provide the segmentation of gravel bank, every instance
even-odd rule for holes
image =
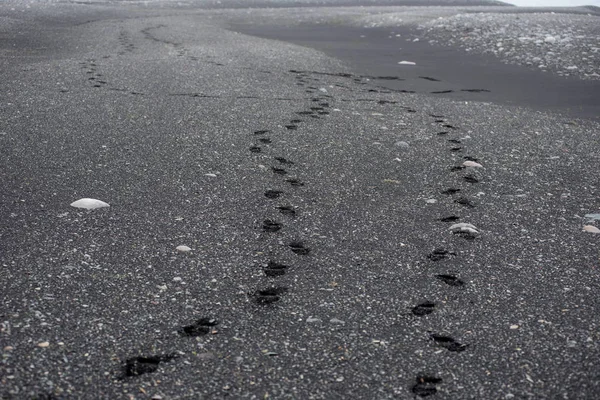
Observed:
[[[419,26],[432,42],[459,47],[468,52],[475,52],[485,54],[492,54],[504,62],[529,66],[545,72],[550,72],[562,76],[572,76],[588,80],[600,80],[600,16],[556,13],[548,11],[543,13],[517,13],[513,14],[493,13],[461,14],[437,19]]]

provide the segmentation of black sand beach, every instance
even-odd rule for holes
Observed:
[[[0,395],[1,399],[421,399],[595,399],[600,391],[599,200],[600,126],[593,112],[598,109],[597,80],[578,81],[440,48],[434,53],[422,42],[405,42],[406,28],[357,29],[352,20],[386,13],[369,7],[298,9],[225,8],[206,3],[134,2],[10,2],[0,3]],[[418,18],[450,17],[463,8],[417,10]],[[283,17],[313,20],[281,31]],[[77,208],[85,197],[102,201],[100,209]],[[391,31],[403,35],[395,42],[387,37]],[[401,60],[416,61],[417,66],[397,65]]]

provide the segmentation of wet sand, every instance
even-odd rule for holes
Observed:
[[[394,77],[399,79],[373,79],[378,86],[397,91],[407,91],[466,101],[480,101],[506,105],[523,106],[542,111],[557,112],[580,118],[600,119],[600,81],[583,81],[576,78],[560,77],[521,66],[505,64],[493,56],[471,54],[457,48],[447,47],[429,43],[423,33],[415,28],[402,27],[388,28],[364,28],[336,25],[292,25],[288,26],[266,25],[232,25],[233,30],[261,37],[289,42],[313,48],[346,62],[358,75]],[[397,64],[402,60],[416,62],[415,66]]]

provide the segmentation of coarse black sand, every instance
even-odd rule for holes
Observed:
[[[562,115],[570,103],[527,103],[514,83],[505,91],[478,66],[418,69],[427,52],[414,42],[407,57],[375,52],[374,60],[390,60],[386,68],[354,54],[363,47],[344,39],[362,31],[354,28],[321,28],[340,35],[334,48],[348,42],[352,57],[336,59],[307,47],[235,33],[225,29],[229,10],[214,14],[185,3],[38,3],[22,9],[14,3],[0,6],[2,26],[0,68],[0,398],[5,399],[418,399],[595,399],[600,391],[600,281],[598,219],[600,212],[600,125],[586,113],[595,104],[584,101]],[[69,206],[80,198],[100,199],[111,206],[87,211]],[[369,48],[388,43],[383,30],[364,31]],[[412,70],[396,64],[403,59],[419,62]],[[445,63],[464,61],[464,56],[451,55]],[[285,38],[281,39],[304,40],[299,32]],[[536,75],[533,83],[555,79]],[[448,94],[421,93],[454,89]]]

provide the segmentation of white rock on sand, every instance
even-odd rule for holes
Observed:
[[[111,206],[107,203],[100,200],[89,198],[82,198],[70,204],[70,206],[77,208],[82,208],[90,210],[100,208],[109,207]]]

